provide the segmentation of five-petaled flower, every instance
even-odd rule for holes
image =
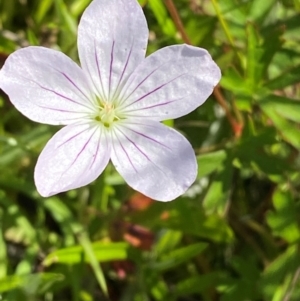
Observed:
[[[94,0],[83,13],[78,30],[78,49],[81,68],[63,53],[42,47],[29,47],[18,50],[10,55],[0,73],[0,86],[8,95],[11,101],[18,110],[33,121],[48,124],[65,126],[52,137],[39,156],[34,175],[37,189],[42,196],[49,196],[86,185],[97,178],[111,160],[117,170],[131,187],[156,200],[169,201],[184,193],[195,180],[197,173],[197,164],[194,152],[189,142],[179,133],[159,122],[163,120],[177,118],[187,114],[202,104],[209,96],[220,79],[220,70],[206,50],[186,45],[177,45],[163,48],[145,58],[148,35],[147,24],[142,10],[136,0]]]

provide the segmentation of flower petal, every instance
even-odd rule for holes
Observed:
[[[112,146],[112,161],[118,171],[129,185],[147,196],[156,200],[163,201],[169,201],[174,199],[184,193],[187,189],[195,180],[197,172],[197,165],[194,152],[189,142],[178,132],[155,121],[143,120],[138,120],[134,121],[128,121],[115,127],[113,133],[114,142]]]
[[[163,48],[146,58],[133,73],[123,89],[124,93],[120,97],[122,101],[123,112],[129,116],[146,117],[159,121],[167,119],[171,119],[180,117],[189,113],[202,104],[209,96],[219,81],[221,76],[220,70],[206,50],[201,48],[185,45],[177,45]]]
[[[78,29],[78,47],[79,55],[82,67],[91,78],[94,85],[95,90],[102,99],[113,99],[117,94],[123,83],[128,77],[136,66],[145,58],[145,54],[148,38],[148,27],[142,9],[136,0],[93,0],[83,14]]]
[[[37,189],[42,196],[47,197],[65,191],[86,185],[95,180],[102,172],[108,163],[110,156],[110,146],[104,129],[98,126],[92,126],[88,124],[68,125],[55,134],[46,145],[39,157],[35,170],[35,182]]]
[[[18,50],[9,56],[0,72],[0,88],[4,90],[8,95],[11,101],[18,110],[33,121],[55,125],[72,123],[88,113],[91,109],[90,96],[90,90],[84,74],[80,67],[64,54],[57,51],[41,47],[29,47]]]

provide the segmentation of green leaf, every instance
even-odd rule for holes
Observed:
[[[292,245],[279,256],[272,262],[267,267],[263,273],[262,277],[259,283],[261,289],[264,295],[266,300],[283,300],[285,295],[293,291],[285,291],[285,288],[281,285],[287,280],[291,284],[293,277],[299,268],[300,264],[300,257],[297,245]],[[300,300],[297,297],[289,300]],[[290,286],[286,289],[292,288]],[[277,298],[275,299],[275,295]]]
[[[50,211],[54,218],[61,224],[62,228],[65,232],[68,239],[72,244],[76,234],[81,245],[82,251],[80,254],[85,253],[83,254],[87,257],[94,272],[97,280],[105,295],[107,295],[107,287],[103,272],[97,260],[96,255],[93,251],[92,245],[90,240],[82,225],[75,220],[71,211],[67,206],[56,197],[50,197],[43,205]]]
[[[202,45],[206,43],[204,42],[210,43],[212,42],[211,37],[216,27],[217,23],[217,19],[214,17],[203,15],[199,19],[197,16],[193,18],[194,17],[190,15],[185,24],[186,33],[191,40],[192,45]],[[201,28],[201,31],[199,31],[199,28]]]
[[[170,230],[166,230],[161,236],[157,242],[155,246],[155,250],[156,254],[163,254],[172,250],[179,244],[182,238],[182,232],[178,231]]]
[[[260,69],[262,68],[260,60],[261,57],[263,52],[262,48],[260,47],[261,43],[261,38],[258,33],[256,28],[255,28],[254,24],[250,23],[248,23],[246,27],[247,43],[247,60],[246,77],[247,83],[252,91],[256,91],[255,90],[259,83],[261,79],[260,76]]]
[[[221,86],[226,89],[233,92],[244,95],[251,95],[252,97],[252,92],[248,84],[245,80],[241,75],[234,67],[230,66],[230,67],[224,70],[223,73],[220,83]]]
[[[150,265],[150,268],[157,271],[164,271],[175,267],[202,253],[208,246],[208,244],[206,243],[197,243],[192,245],[191,245],[177,249],[168,253],[168,254],[163,255],[159,261],[155,262]]]
[[[282,191],[277,189],[273,196],[273,204],[276,211],[269,211],[267,215],[267,221],[275,236],[279,236],[284,239],[288,242],[292,243],[300,240],[300,233],[298,221],[297,210],[293,197],[289,191]]]
[[[191,277],[183,280],[179,282],[174,286],[174,290],[173,294],[177,297],[181,296],[185,296],[201,292],[205,292],[208,288],[215,287],[218,280],[219,273],[217,272],[212,272],[207,274],[194,276]]]
[[[283,170],[287,171],[290,169],[287,165],[284,159],[272,154],[271,151],[267,151],[266,147],[277,143],[276,136],[276,131],[271,127],[265,129],[256,135],[252,135],[242,140],[236,149],[236,158],[239,162],[239,165],[235,160],[234,162],[237,167],[242,168],[251,168],[257,171],[263,172],[266,176],[283,176]]]
[[[90,1],[91,0],[76,0],[71,2],[70,11],[72,15],[72,16],[77,17],[81,14],[82,14],[86,7],[89,5]]]
[[[58,281],[62,281],[65,277],[61,274],[51,273],[40,273],[36,274],[22,275],[17,275],[9,276],[5,278],[0,280],[0,292],[5,292],[19,288],[23,289],[26,293],[31,294],[35,294],[38,292],[43,292],[50,288],[54,283]]]
[[[7,247],[5,243],[4,238],[1,230],[0,232],[0,279],[2,279],[6,276],[7,272],[7,266],[8,262],[7,253],[6,249]],[[0,229],[2,229],[3,228],[2,221],[0,221]]]
[[[266,103],[261,105],[261,107],[264,113],[271,119],[275,126],[279,131],[283,139],[285,140],[297,148],[300,148],[300,138],[299,131],[292,122],[289,121],[282,117],[271,104]]]
[[[203,154],[197,156],[198,167],[198,178],[204,177],[205,176],[211,173],[219,168],[223,163],[226,160],[227,154],[225,150],[220,150],[214,152]]]
[[[128,258],[128,249],[129,245],[126,243],[96,242],[92,244],[92,249],[96,257],[99,262],[103,262],[115,260],[122,260]],[[62,249],[57,250],[51,253],[44,259],[43,264],[45,266],[51,265],[55,263],[67,264],[71,264],[71,265],[80,263],[83,259],[85,262],[89,262],[89,258],[84,256],[84,251],[82,245],[74,246]]]
[[[258,300],[259,293],[257,289],[255,289],[257,285],[257,280],[259,277],[260,273],[258,265],[254,261],[254,257],[245,258],[245,253],[243,257],[238,257],[236,256],[232,257],[229,264],[238,276],[232,277],[226,274],[221,274],[219,278],[218,284],[218,288],[219,292],[222,292],[222,301],[243,300]]]
[[[52,197],[43,202],[43,204],[44,208],[48,211],[55,221],[57,221],[61,229],[64,234],[65,244],[68,245],[73,245],[75,242],[73,227],[77,229],[77,225],[73,217],[73,215],[70,209],[61,201],[56,197]]]
[[[16,161],[20,160],[33,149],[43,144],[48,140],[50,136],[49,129],[47,126],[41,125],[43,126],[37,126],[29,131],[23,133],[20,139],[16,139],[16,138],[12,136],[4,137],[0,136],[0,140],[6,141],[6,145],[4,145],[1,152],[0,161],[0,166],[1,168],[9,165]]]
[[[13,242],[18,243],[22,243],[28,245],[34,245],[36,238],[36,231],[24,213],[20,209],[19,207],[8,199],[3,198],[0,199],[0,203],[5,209],[5,217],[9,219],[10,223],[9,225],[6,225],[7,229],[6,234],[6,238],[8,238]],[[1,178],[0,181],[1,184]],[[14,184],[17,185],[17,183]]]
[[[265,98],[264,98],[262,102],[259,103],[263,105],[264,106],[268,106],[268,107],[273,109],[277,114],[285,118],[295,122],[300,122],[300,101],[288,98],[288,97],[273,95],[271,95]],[[299,77],[300,79],[300,75],[299,73]]]
[[[71,15],[70,11],[66,5],[63,0],[54,0],[55,5],[57,13],[57,14],[59,17],[61,24],[62,27],[66,29],[72,36],[76,36],[77,32],[77,23],[74,17],[74,16]]]
[[[269,81],[265,84],[265,87],[271,90],[279,90],[295,84],[299,83],[300,75],[300,66],[295,66],[286,70],[278,76]]]
[[[264,19],[270,12],[272,8],[276,2],[276,0],[260,1],[262,0],[254,0],[253,2],[252,0],[250,11],[248,15],[251,20],[259,21]]]
[[[283,33],[282,27],[276,27],[271,31],[267,37],[262,37],[260,33],[257,29],[253,23],[248,23],[246,28],[247,38],[247,60],[246,77],[246,81],[252,91],[252,93],[259,94],[257,90],[266,79],[267,72],[268,68],[271,63],[274,56],[281,48],[283,41],[281,37]]]
[[[238,2],[234,0],[228,0],[226,1],[218,1],[223,15],[227,20],[233,21],[240,25],[245,24],[246,20],[245,5],[247,4],[240,1]],[[231,25],[232,29],[233,25]]]
[[[219,171],[218,172],[213,179],[203,200],[203,204],[205,211],[209,214],[213,213],[217,213],[222,216],[225,212],[228,202],[230,194],[233,169],[232,163],[230,158],[226,158],[226,162],[223,157],[223,164],[219,163],[217,167]]]
[[[41,23],[41,22],[47,14],[48,13],[50,9],[53,4],[53,0],[42,0],[44,1],[40,1],[38,6],[37,11],[36,11],[34,16],[37,23]]]
[[[173,38],[175,37],[177,31],[172,19],[168,16],[168,13],[162,0],[149,0],[148,2],[150,7],[154,14],[159,24],[165,35],[166,35]]]
[[[201,210],[196,208],[186,207],[182,204],[177,210],[173,210],[169,212],[170,215],[166,221],[161,222],[161,225],[175,230],[181,231],[186,234],[196,235],[196,236],[207,239],[210,241],[221,242],[230,242],[233,238],[233,234],[231,229],[226,222],[226,221],[216,214],[207,215]]]

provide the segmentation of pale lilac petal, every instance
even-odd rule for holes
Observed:
[[[112,155],[111,159],[117,170],[131,187],[151,198],[161,201],[169,201],[174,199],[184,193],[187,189],[195,180],[197,172],[197,165],[194,152],[189,142],[178,132],[155,121],[139,120],[134,121],[129,121],[123,124],[116,125],[112,134],[115,139],[112,146]]]
[[[94,0],[88,7],[83,14],[78,29],[78,47],[79,55],[82,67],[90,77],[94,85],[95,90],[102,99],[112,99],[116,97],[124,82],[139,63],[144,59],[148,38],[148,27],[142,9],[136,0]]]
[[[0,72],[0,87],[9,97],[14,106],[23,114],[33,121],[55,125],[62,124],[70,124],[88,114],[91,110],[91,97],[85,75],[78,65],[61,52],[41,47],[29,47],[18,50],[9,56]]]
[[[105,131],[102,127],[96,126],[92,126],[88,124],[80,124],[76,125],[69,125],[63,128],[50,139],[40,155],[35,170],[35,182],[38,192],[45,197],[50,196],[65,191],[81,187],[90,183],[96,179],[102,172],[108,163],[110,156],[110,144],[106,136]]]
[[[219,81],[221,76],[220,70],[206,50],[201,48],[185,45],[179,45],[175,46],[170,46],[159,50],[145,59],[131,75],[123,90],[121,97],[124,110],[128,116],[147,117],[153,120],[161,120],[177,118],[189,113],[202,104],[209,96]]]

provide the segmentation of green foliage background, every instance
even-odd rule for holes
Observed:
[[[45,199],[38,196],[33,181],[33,169],[38,156],[45,143],[58,128],[33,123],[15,110],[3,92],[0,97],[0,299],[7,301],[29,300],[84,301],[100,300],[143,301],[149,300],[160,301],[293,301],[300,300],[300,231],[299,227],[300,205],[300,101],[300,0],[175,0],[141,0],[150,28],[149,54],[164,46],[185,42],[208,49],[222,70],[223,75],[220,85],[205,104],[189,115],[167,123],[186,135],[194,147],[199,163],[198,179],[187,194],[170,203],[153,202],[131,190],[110,165],[92,185]],[[76,34],[78,21],[89,0],[0,0],[0,67],[11,52],[28,45],[39,45],[59,49],[77,61]]]

